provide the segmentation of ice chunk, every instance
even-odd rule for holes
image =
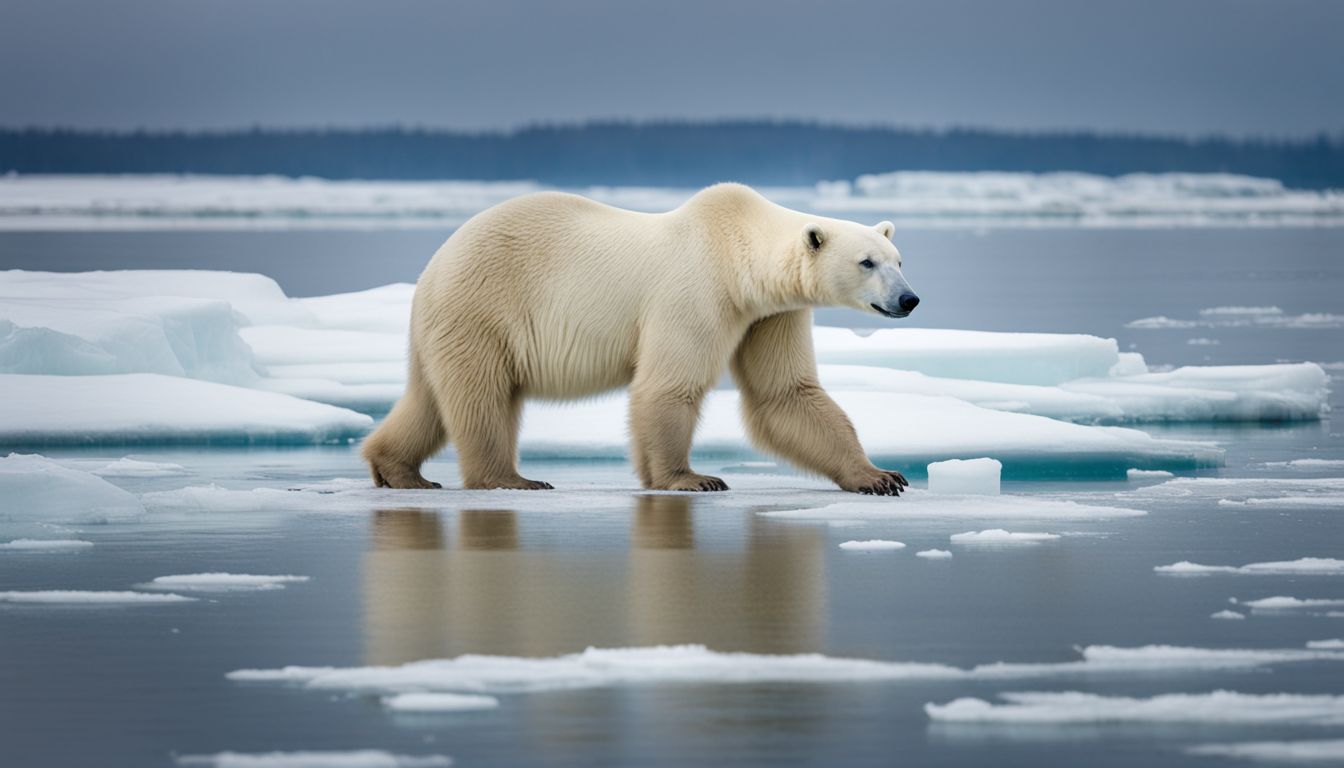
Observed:
[[[1304,599],[1287,596],[1275,596],[1247,601],[1241,603],[1255,611],[1287,611],[1300,609],[1344,606],[1344,599]]]
[[[967,532],[950,535],[950,540],[955,543],[962,544],[985,545],[994,546],[1008,544],[1029,544],[1058,539],[1060,535],[1041,532],[1012,532],[1002,529],[990,529],[977,532]]]
[[[439,713],[493,709],[499,707],[499,700],[492,696],[446,693],[404,693],[382,698],[384,707],[394,712]]]
[[[1182,561],[1169,565],[1158,566],[1153,569],[1159,573],[1179,575],[1234,574],[1257,575],[1344,575],[1344,560],[1308,557],[1292,561],[1260,562],[1239,566],[1204,565],[1186,561]]]
[[[1306,643],[1306,647],[1310,649],[1344,649],[1344,639],[1327,639],[1329,640],[1311,641]]]
[[[187,602],[197,599],[171,593],[151,593],[127,591],[41,590],[33,591],[0,591],[0,602],[46,604],[97,605],[126,605]]]
[[[1000,494],[1000,475],[1003,467],[999,461],[989,458],[978,458],[974,459],[955,459],[928,464],[928,492],[947,495],[980,495],[995,496]]]
[[[179,755],[174,758],[178,766],[205,766],[209,768],[440,768],[452,765],[452,759],[442,755],[401,755],[378,750],[353,750],[349,751],[303,751],[252,753],[226,752],[198,755]]]
[[[157,577],[143,587],[150,589],[160,589],[209,592],[224,591],[261,591],[282,589],[287,584],[309,581],[309,576],[236,574],[220,572],[163,576]]]
[[[845,328],[817,327],[812,330],[817,359],[822,363],[876,366],[921,372],[931,376],[1022,384],[1053,385],[1083,377],[1105,377],[1120,362],[1116,340],[1077,334],[1002,333],[975,331],[905,328],[879,330],[864,337]]]
[[[83,540],[65,539],[18,539],[0,544],[0,550],[28,551],[37,552],[68,552],[82,550],[94,546],[92,542]]]
[[[1128,480],[1167,479],[1174,477],[1173,473],[1161,470],[1144,470],[1131,468],[1126,471],[1126,476]]]
[[[1235,611],[1225,609],[1211,614],[1210,618],[1222,620],[1243,620],[1247,617],[1243,614]]]
[[[1284,462],[1266,462],[1262,466],[1274,468],[1283,468],[1299,470],[1318,470],[1323,471],[1344,470],[1344,459],[1319,459],[1305,458],[1303,459],[1296,459]]]
[[[916,552],[917,557],[929,559],[947,559],[953,557],[953,553],[947,550],[933,548]]]
[[[196,380],[150,374],[127,374],[111,376],[32,376],[0,375],[0,387],[7,395],[0,403],[0,443],[27,445],[156,444],[188,441],[217,444],[334,443],[363,435],[373,423],[367,415],[274,393]]]
[[[925,709],[930,718],[936,721],[1058,724],[1118,722],[1185,723],[1271,723],[1301,725],[1344,725],[1344,696],[1287,694],[1249,694],[1220,690],[1209,693],[1164,694],[1148,698],[1113,697],[1075,691],[1003,693],[998,696],[1007,703],[998,705],[978,698],[961,698],[944,705],[926,704]]]
[[[1277,365],[1184,367],[1168,371],[1116,377],[1081,379],[1061,383],[1060,388],[1068,392],[1101,397],[1114,404],[1130,421],[1294,421],[1319,419],[1326,407],[1328,395],[1328,375],[1315,362]]]
[[[856,540],[844,542],[838,545],[842,549],[848,550],[871,551],[886,551],[904,549],[906,545],[901,542],[889,540],[874,539],[872,540]]]
[[[1330,764],[1344,762],[1344,739],[1315,739],[1310,740],[1241,742],[1204,744],[1187,748],[1186,753],[1194,755],[1231,758],[1270,763]]]
[[[0,497],[6,501],[0,508],[0,521],[33,522],[103,523],[134,518],[144,513],[144,509],[137,497],[92,474],[65,467],[40,455],[12,453],[0,460]],[[6,411],[16,393],[6,390],[6,397],[0,400],[0,413]],[[0,417],[0,431],[10,424],[5,417]]]
[[[1139,319],[1126,324],[1127,329],[1167,329],[1203,327],[1212,328],[1238,328],[1245,327],[1307,329],[1344,327],[1344,316],[1325,313],[1310,313],[1298,315],[1288,315],[1280,307],[1240,307],[1233,306],[1201,309],[1198,319],[1189,320],[1175,319],[1164,316],[1158,316]]]

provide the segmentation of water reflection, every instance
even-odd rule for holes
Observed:
[[[815,528],[774,524],[749,511],[696,510],[697,498],[683,495],[636,495],[630,511],[583,516],[581,536],[573,532],[580,521],[557,514],[478,509],[446,514],[409,509],[380,510],[371,517],[370,547],[363,564],[365,663],[382,666],[469,653],[546,656],[575,652],[586,647],[702,643],[716,649],[775,653],[812,651],[821,648],[825,621],[824,534]]]

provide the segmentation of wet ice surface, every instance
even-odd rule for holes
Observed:
[[[1227,567],[1344,558],[1339,479],[1344,446],[1332,413],[1326,421],[1276,425],[1140,425],[1158,439],[1215,441],[1227,451],[1225,468],[1125,478],[1126,463],[1105,481],[1026,481],[1005,474],[997,498],[930,494],[921,476],[902,499],[859,499],[755,457],[697,458],[697,469],[722,475],[734,491],[709,495],[643,494],[623,461],[525,461],[523,471],[561,489],[545,493],[386,492],[368,488],[353,448],[12,448],[49,457],[19,462],[52,474],[77,496],[69,504],[46,492],[49,484],[12,480],[0,502],[0,542],[77,541],[93,545],[0,547],[0,593],[38,596],[0,602],[0,764],[143,766],[455,765],[884,765],[891,764],[1173,766],[1328,753],[1340,744],[1344,575],[1304,570],[1177,577],[1153,569],[1182,561]],[[1081,327],[967,316],[966,327],[1087,331],[1139,344],[1153,366],[1344,361],[1336,330],[1259,325],[1199,327],[1221,344],[1190,346],[1181,328],[1123,329],[1124,323],[1144,316],[1200,317],[1199,308],[1274,303],[1288,316],[1344,311],[1324,297],[1342,295],[1339,268],[1307,260],[1278,275],[1259,257],[1244,270],[1224,274],[1179,264],[1170,281],[1148,280],[1113,307],[1073,285],[1054,306],[1027,300],[1021,311],[1051,309],[1061,324],[1102,315],[1110,325]],[[931,719],[924,707],[975,698],[997,712],[1010,693],[1030,693],[1035,722]],[[1278,291],[1144,307],[1171,284],[1188,291],[1208,278],[1219,291]],[[966,546],[950,536],[992,530],[1060,536],[1024,546]],[[1149,716],[1165,704],[1210,715],[1196,724]],[[904,542],[902,549],[854,553],[840,544],[875,540]],[[425,472],[452,487],[457,471],[448,454]],[[229,672],[303,669],[265,679],[229,679]],[[1191,244],[1147,234],[1144,241],[1182,253]],[[1290,258],[1297,240],[1261,241],[1261,246]],[[163,577],[179,577],[169,590],[150,587]],[[1210,620],[1224,610],[1245,620]]]

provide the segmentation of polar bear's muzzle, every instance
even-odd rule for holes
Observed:
[[[920,300],[913,292],[907,291],[901,294],[897,300],[896,305],[897,309],[889,309],[874,303],[870,305],[877,312],[885,316],[893,318],[903,318],[908,316],[914,309],[919,304]]]

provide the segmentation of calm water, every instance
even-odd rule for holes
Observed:
[[[1005,484],[1005,490],[1148,508],[1149,516],[1096,522],[888,521],[846,529],[781,521],[719,499],[640,496],[625,464],[525,466],[524,474],[560,484],[631,488],[581,513],[550,511],[544,499],[527,508],[462,508],[448,491],[435,509],[371,508],[354,511],[183,511],[154,513],[135,523],[86,527],[76,535],[97,545],[75,555],[0,553],[0,589],[126,589],[160,575],[209,571],[309,575],[313,581],[270,592],[223,594],[199,603],[111,608],[0,606],[0,766],[167,766],[175,754],[317,749],[380,749],[403,754],[447,754],[459,765],[1213,765],[1218,759],[1186,757],[1183,747],[1209,741],[1344,737],[1342,727],[1157,726],[950,727],[929,722],[922,705],[1016,690],[1075,690],[1134,696],[1215,690],[1344,694],[1340,663],[1285,664],[1253,671],[1044,678],[1016,681],[644,686],[504,695],[499,710],[413,717],[389,715],[375,698],[226,681],[230,669],[288,665],[385,665],[471,653],[552,656],[598,647],[699,643],[724,652],[803,653],[966,666],[997,661],[1068,661],[1087,644],[1299,648],[1307,641],[1344,636],[1344,619],[1297,613],[1231,622],[1208,619],[1232,597],[1344,597],[1344,577],[1161,577],[1152,566],[1183,560],[1227,564],[1344,555],[1344,510],[1217,506],[1215,498],[1167,504],[1115,499],[1135,486],[1122,482]],[[1339,230],[1260,230],[907,232],[897,238],[923,302],[915,318],[923,326],[1086,332],[1114,336],[1158,364],[1344,360],[1340,329],[1250,329],[1126,330],[1124,322],[1153,314],[1192,319],[1202,307],[1275,304],[1288,313],[1344,313],[1344,234]],[[296,296],[412,279],[443,233],[191,233],[0,234],[0,268],[194,267],[266,271]],[[186,465],[192,476],[115,481],[136,493],[214,483],[227,488],[278,487],[364,474],[352,448],[138,452],[136,456]],[[1290,427],[1172,427],[1163,433],[1217,440],[1228,449],[1227,476],[1284,476],[1263,463],[1304,457],[1344,459],[1344,436],[1329,421]],[[917,549],[948,548],[948,534],[991,527],[1076,533],[1036,547],[962,551],[946,562],[914,558]],[[838,550],[839,541],[889,537],[909,544],[904,552],[859,554]],[[452,483],[456,468],[444,459],[425,473]],[[863,322],[860,316],[834,312],[823,322]],[[122,455],[107,450],[48,454],[81,457]]]

